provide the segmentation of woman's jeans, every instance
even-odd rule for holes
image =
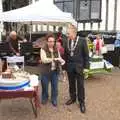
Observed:
[[[43,74],[41,78],[42,92],[42,102],[44,102],[48,100],[48,95],[49,97],[48,93],[48,89],[49,81],[51,82],[51,101],[53,102],[57,102],[58,90],[58,73],[56,71],[52,71],[46,74]]]

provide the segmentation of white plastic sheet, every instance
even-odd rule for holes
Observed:
[[[51,0],[41,0],[37,2],[36,2],[33,4],[29,5],[25,7],[14,10],[9,11],[7,12],[3,12],[0,16],[0,20],[6,22],[22,22],[26,24],[30,24],[31,23],[35,24],[37,23],[42,24],[40,23],[45,24],[62,24],[71,23],[75,25],[76,25],[76,23],[71,14],[66,12],[62,12],[60,9],[55,6]]]

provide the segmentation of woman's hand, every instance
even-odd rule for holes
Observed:
[[[59,62],[60,64],[60,62],[59,58],[54,58],[53,61],[55,62]]]
[[[55,58],[52,60],[56,61],[59,61],[59,58]]]
[[[61,58],[54,58],[54,61],[62,63],[60,64],[63,65],[65,64],[65,61]]]

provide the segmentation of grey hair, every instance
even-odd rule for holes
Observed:
[[[12,36],[12,35],[16,35],[18,34],[14,31],[11,31],[9,35]]]

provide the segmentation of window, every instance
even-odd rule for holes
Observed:
[[[93,22],[91,21],[96,22],[100,22],[101,20],[101,0],[80,0],[78,3],[79,7],[78,5],[79,9],[77,15],[78,13],[78,21],[83,22]]]
[[[91,3],[91,19],[98,19],[100,15],[100,0],[92,0]]]
[[[73,0],[55,0],[55,3],[57,7],[61,9],[61,10],[65,12],[69,12],[73,14]]]
[[[79,14],[80,16],[80,20],[89,20],[89,14],[90,10],[89,12],[90,8],[90,1],[86,0],[82,1],[78,4],[80,4]]]
[[[72,13],[74,18],[79,22],[100,22],[101,20],[101,1],[103,0],[54,0],[54,2],[58,8],[59,8],[63,11]]]

